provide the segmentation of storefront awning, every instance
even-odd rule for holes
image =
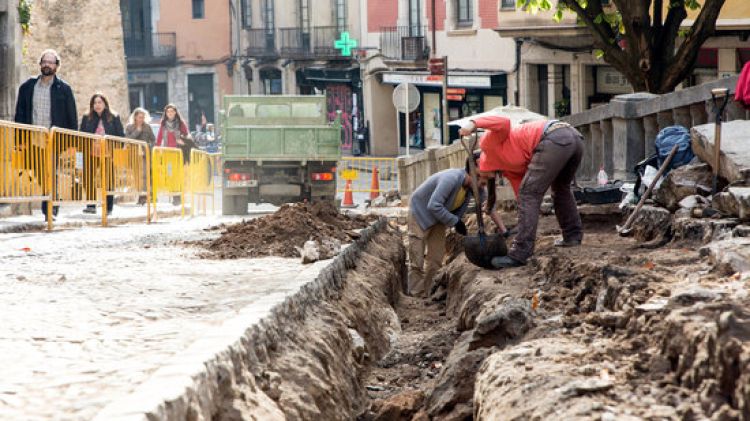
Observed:
[[[341,68],[305,67],[297,71],[297,76],[303,84],[318,83],[356,83],[359,79],[359,67]]]
[[[463,71],[449,74],[448,85],[451,87],[461,88],[488,89],[505,88],[507,85],[507,75],[503,72],[473,72]],[[431,86],[438,87],[442,86],[442,76],[434,76],[425,71],[400,72],[394,71],[392,72],[384,72],[382,75],[382,83],[386,84],[397,85],[403,83],[410,83],[419,86]]]

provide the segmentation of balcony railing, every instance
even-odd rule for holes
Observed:
[[[394,27],[381,27],[380,40],[380,44],[383,56],[392,60],[413,61],[426,60],[429,55],[429,46],[425,35],[427,31],[427,27],[403,26],[398,26]]]
[[[248,47],[247,52],[249,56],[264,57],[273,57],[278,56],[278,52],[276,48],[276,38],[274,29],[252,29],[247,30],[248,36]]]
[[[133,67],[164,65],[169,65],[176,62],[176,33],[171,32],[167,33],[141,33],[128,36],[124,38],[125,53],[128,61],[128,66]]]
[[[341,33],[346,30],[335,26],[313,27],[313,37],[314,53],[317,58],[332,58],[341,57],[341,51],[336,49],[334,46],[335,41],[341,38]]]
[[[311,58],[313,55],[311,31],[308,29],[304,30],[301,28],[279,28],[280,46],[280,53],[282,57],[297,59]]]

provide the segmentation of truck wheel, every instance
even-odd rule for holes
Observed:
[[[232,195],[230,196],[223,196],[222,205],[222,215],[248,215],[248,196],[238,196]]]

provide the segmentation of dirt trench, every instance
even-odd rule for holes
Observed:
[[[652,420],[750,420],[750,315],[746,281],[715,271],[699,254],[700,243],[674,242],[655,250],[641,247],[637,241],[616,236],[614,227],[621,215],[584,215],[586,237],[581,248],[557,249],[551,243],[560,234],[553,216],[540,220],[536,257],[525,267],[499,271],[481,270],[468,263],[458,247],[452,247],[451,261],[441,270],[439,287],[429,300],[402,297],[395,305],[402,329],[391,350],[368,370],[365,381],[370,404],[357,420],[533,420],[556,419],[605,420],[647,419]]]
[[[404,296],[405,270],[404,226],[381,220],[338,257],[319,279],[276,309],[272,318],[251,329],[239,347],[225,356],[207,372],[212,387],[184,403],[185,419],[238,420],[340,420],[377,421],[578,419],[583,420],[750,420],[750,311],[746,280],[714,270],[699,254],[700,243],[673,242],[655,250],[616,235],[613,226],[621,220],[619,215],[584,216],[585,238],[582,247],[561,250],[551,245],[560,233],[553,216],[540,220],[536,256],[525,267],[499,271],[482,270],[470,264],[457,246],[459,239],[451,235],[450,255],[429,300]]]

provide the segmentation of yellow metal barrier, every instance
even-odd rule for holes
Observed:
[[[185,202],[184,198],[185,184],[185,173],[182,150],[178,148],[156,147],[152,149],[152,157],[151,161],[152,169],[152,199],[155,207],[159,195],[163,194],[171,197],[179,195],[181,199],[182,213],[183,217],[185,213]]]
[[[148,143],[114,136],[105,136],[104,141],[106,145],[106,163],[105,167],[107,183],[106,190],[107,195],[131,197],[135,200],[141,196],[146,196],[147,212],[147,222],[151,221],[151,205],[150,201],[151,189],[148,177],[150,173],[151,160]],[[106,210],[103,209],[104,221],[106,226]]]
[[[102,223],[106,226],[106,193],[103,188],[104,182],[107,178],[107,168],[111,159],[111,153],[108,154],[105,141],[102,136],[65,129],[53,128],[50,135],[52,176],[51,185],[51,201],[54,205],[71,202],[92,205],[101,204],[103,208],[102,213]],[[48,216],[48,229],[52,229],[52,218]],[[48,212],[50,215],[52,206],[48,206]]]
[[[395,158],[344,157],[338,163],[337,192],[343,192],[347,180],[352,180],[352,192],[385,192],[398,189],[398,173],[397,162]],[[379,189],[373,189],[373,173],[377,167]]]
[[[191,215],[195,215],[196,203],[196,195],[202,205],[203,214],[206,214],[206,200],[207,196],[211,200],[212,214],[214,213],[215,179],[215,175],[217,172],[217,165],[220,165],[220,154],[212,154],[201,150],[193,149],[191,155],[189,169],[190,178],[189,187],[191,194]]]
[[[0,203],[36,202],[49,199],[49,182],[47,178],[49,174],[49,133],[46,128],[3,121],[0,124]]]

